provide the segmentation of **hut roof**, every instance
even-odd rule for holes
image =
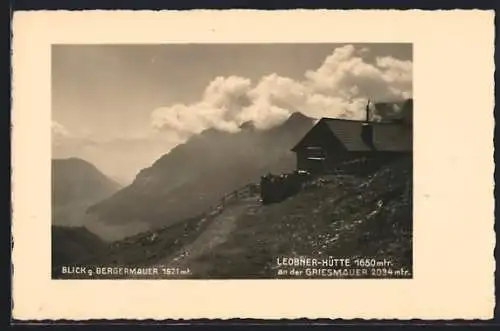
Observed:
[[[372,126],[374,150],[383,151],[408,152],[412,150],[412,128],[401,123],[391,122],[368,122]],[[325,126],[343,145],[349,151],[369,151],[373,149],[365,143],[362,137],[362,127],[366,122],[362,121],[334,118],[322,118],[310,131],[316,130],[321,126]],[[309,137],[314,135],[305,134],[304,138],[291,150],[295,151],[301,147],[304,147],[314,143]]]

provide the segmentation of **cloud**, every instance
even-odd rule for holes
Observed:
[[[52,120],[51,126],[52,134],[52,139],[53,145],[59,149],[67,149],[68,146],[72,147],[76,147],[83,148],[90,147],[98,143],[90,138],[92,133],[80,134],[71,131],[67,129],[67,127],[56,121]],[[68,149],[71,150],[71,148]]]
[[[185,138],[193,134],[199,133],[207,128],[211,127],[225,131],[238,131],[238,126],[234,119],[238,114],[241,109],[251,105],[251,101],[248,96],[251,84],[250,80],[234,76],[226,77],[218,77],[211,82],[204,91],[202,101],[191,105],[178,104],[168,107],[158,108],[151,114],[153,127],[162,130],[170,130],[175,133],[181,138]]]
[[[361,98],[365,99],[370,97],[383,100],[390,99],[399,99],[404,98],[411,93],[412,75],[412,61],[403,61],[390,57],[377,57],[374,64],[367,62],[357,55],[354,46],[348,45],[334,51],[332,55],[328,56],[322,65],[317,70],[305,72],[311,89],[324,94],[339,97],[347,100],[355,98]]]
[[[65,143],[66,140],[71,139],[71,135],[65,126],[55,121],[52,121],[51,126],[52,141],[55,146],[59,146]]]
[[[130,182],[139,169],[147,166],[172,148],[206,129],[213,128],[228,132],[238,132],[242,123],[250,121],[259,129],[266,129],[282,123],[294,112],[300,112],[313,118],[330,117],[338,117],[360,119],[364,117],[364,111],[368,97],[377,102],[406,99],[412,96],[412,61],[403,61],[390,56],[376,57],[370,62],[366,60],[370,52],[369,48],[356,48],[351,45],[335,48],[317,68],[306,71],[300,79],[281,76],[275,73],[261,77],[254,81],[240,76],[216,77],[207,84],[198,101],[188,104],[180,104],[167,105],[153,110],[150,116],[154,133],[148,132],[135,136],[103,138],[96,140],[92,133],[74,132],[56,121],[52,121],[53,157],[81,157],[93,163],[106,173],[122,178],[124,182]],[[399,110],[385,109],[385,113],[391,113]]]
[[[230,132],[238,131],[241,124],[252,120],[257,128],[265,129],[279,124],[287,119],[291,113],[300,112],[308,116],[316,118],[327,116],[331,117],[362,118],[367,99],[378,101],[401,100],[412,96],[412,61],[404,61],[388,56],[375,58],[374,62],[368,62],[362,57],[370,52],[367,47],[356,49],[352,44],[334,49],[318,68],[305,72],[302,80],[296,80],[276,74],[267,75],[254,82],[247,78],[235,76],[217,77],[208,84],[199,101],[191,104],[176,104],[156,109],[151,114],[152,125],[156,130],[167,132],[178,139],[183,140],[208,128],[213,128]]]
[[[190,104],[174,104],[152,110],[151,123],[155,133],[148,132],[138,136],[110,137],[96,141],[91,133],[73,132],[60,123],[52,121],[53,157],[78,156],[96,164],[100,169],[130,181],[137,171],[188,138],[206,129],[213,128],[228,132],[238,132],[242,123],[250,121],[259,129],[266,129],[282,123],[294,112],[299,112],[314,118],[328,117],[363,118],[367,99],[371,98],[377,101],[399,100],[412,96],[412,62],[400,60],[389,56],[377,57],[370,63],[365,59],[371,50],[347,45],[333,50],[316,69],[306,71],[299,80],[281,76],[275,73],[261,77],[254,81],[240,76],[216,77],[206,86],[198,101]]]
[[[64,126],[59,123],[55,121],[52,121],[51,125],[52,135],[56,137],[65,137],[69,136],[69,134],[68,130]]]

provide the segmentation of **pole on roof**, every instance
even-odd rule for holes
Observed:
[[[370,100],[369,98],[366,106],[366,122],[369,122],[370,120],[370,107],[369,109],[370,104]]]

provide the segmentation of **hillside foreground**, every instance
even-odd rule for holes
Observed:
[[[236,227],[227,237],[226,241],[198,256],[191,258],[183,267],[189,267],[194,278],[264,278],[277,277],[276,257],[356,258],[385,259],[391,261],[393,271],[402,268],[412,271],[412,190],[411,159],[403,159],[396,162],[365,178],[359,178],[348,176],[326,176],[317,178],[306,187],[302,192],[279,203],[252,208],[238,218]],[[407,276],[411,277],[411,271]]]
[[[162,229],[139,234],[111,244],[97,256],[81,262],[119,266],[148,266],[163,265],[181,270],[189,270],[189,274],[182,274],[181,278],[215,279],[242,278],[277,278],[276,257],[299,257],[370,258],[391,260],[392,269],[404,268],[410,272],[404,277],[412,277],[412,158],[399,159],[364,177],[341,175],[320,176],[308,183],[301,192],[279,203],[262,205],[259,200],[258,190],[246,188],[226,199],[207,213]]]

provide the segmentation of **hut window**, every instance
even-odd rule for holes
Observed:
[[[322,147],[316,146],[307,146],[306,149],[307,159],[314,160],[324,160],[326,156],[324,151]]]

